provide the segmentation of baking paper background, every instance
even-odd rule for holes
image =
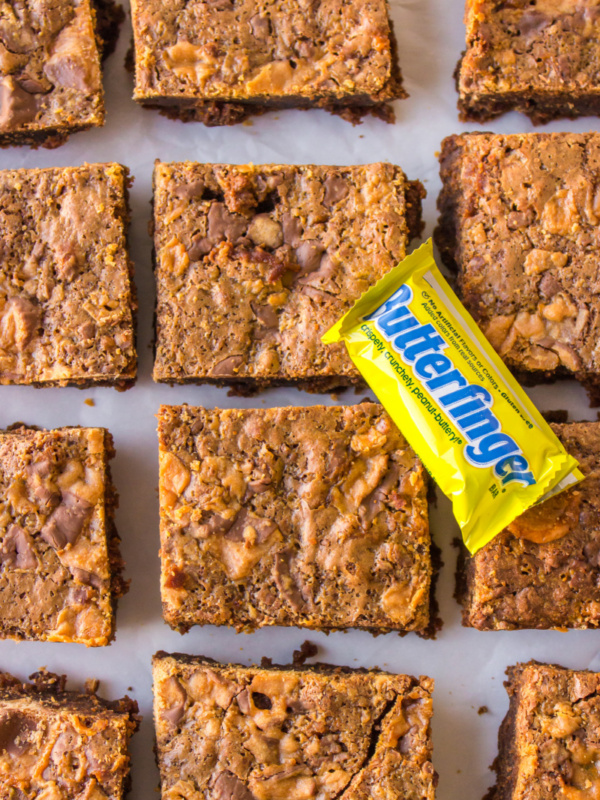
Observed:
[[[101,679],[101,693],[112,698],[128,693],[139,702],[144,721],[132,744],[133,778],[132,800],[154,798],[158,780],[153,753],[150,658],[157,649],[206,655],[221,660],[250,664],[265,656],[286,664],[305,638],[319,645],[319,658],[331,663],[429,675],[437,681],[434,699],[434,763],[439,775],[439,800],[479,800],[494,779],[488,768],[495,756],[497,729],[509,703],[502,685],[506,665],[531,658],[600,671],[600,632],[480,632],[461,628],[459,607],[453,598],[455,554],[450,542],[459,533],[444,497],[432,511],[432,533],[443,552],[444,566],[437,590],[444,627],[435,641],[424,641],[412,634],[403,638],[390,634],[376,638],[361,632],[322,634],[282,628],[266,629],[250,635],[209,627],[195,629],[181,637],[162,622],[159,594],[156,412],[160,403],[237,407],[354,403],[366,394],[347,393],[334,400],[289,389],[272,390],[253,399],[231,398],[225,389],[210,387],[173,387],[154,385],[151,378],[151,345],[154,292],[147,225],[150,216],[151,176],[154,159],[241,163],[313,163],[347,165],[383,160],[399,164],[410,178],[420,178],[429,193],[424,205],[425,237],[431,235],[436,218],[435,203],[439,188],[437,153],[443,136],[478,128],[458,122],[452,73],[464,44],[463,0],[390,0],[408,98],[395,104],[397,119],[395,126],[371,119],[356,127],[323,111],[280,111],[232,128],[211,128],[164,119],[155,111],[139,109],[131,99],[132,78],[123,65],[132,32],[127,20],[116,52],[106,63],[107,123],[103,129],[75,134],[66,145],[54,151],[11,148],[0,152],[0,168],[64,166],[115,160],[127,165],[136,179],[130,195],[133,215],[131,240],[140,304],[139,327],[140,376],[136,387],[123,394],[107,388],[91,390],[0,387],[0,428],[19,420],[44,427],[71,425],[105,426],[114,434],[117,453],[112,472],[121,500],[117,518],[131,589],[119,605],[117,639],[110,647],[91,649],[69,644],[0,642],[0,668],[25,677],[41,666],[70,675],[72,686],[82,686],[87,676]],[[597,419],[582,389],[571,381],[535,389],[529,393],[541,410],[568,408],[571,419]],[[527,118],[512,113],[484,126],[498,133],[533,130]],[[537,130],[599,130],[599,120],[588,118],[576,122],[560,121]],[[95,400],[93,408],[83,404],[86,397]],[[476,713],[485,704],[490,713]]]

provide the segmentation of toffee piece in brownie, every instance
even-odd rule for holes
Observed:
[[[0,797],[5,798],[39,798],[45,800],[122,800],[130,787],[130,757],[128,751],[129,741],[139,726],[137,703],[127,697],[114,701],[103,700],[90,690],[85,693],[65,690],[65,676],[57,676],[43,669],[30,677],[31,683],[24,683],[6,673],[0,673]]]
[[[463,605],[463,625],[484,630],[538,628],[595,628],[600,626],[600,422],[582,422],[551,425],[568,452],[577,459],[585,478],[581,483],[528,510],[472,557],[463,552],[459,563],[458,596]]]
[[[123,11],[110,0],[62,0],[58,2],[26,0],[19,2],[5,0],[2,4],[2,24],[0,32],[0,145],[25,144],[53,147],[63,144],[71,133],[103,125],[105,114],[101,66],[102,49],[106,42],[107,54],[113,49]]]
[[[442,142],[441,169],[443,188],[437,204],[441,214],[435,235],[445,263],[458,271],[459,294],[489,340],[512,371],[526,384],[564,377],[575,377],[589,390],[592,401],[600,402],[600,258],[599,198],[600,176],[600,134],[524,134],[510,135],[475,133],[449,137]]]
[[[129,180],[127,169],[117,164],[96,164],[64,168],[3,170],[0,176],[0,384],[26,384],[38,386],[79,386],[110,385],[123,390],[132,385],[136,376],[135,320],[136,302],[126,238],[129,215],[127,192]]]
[[[429,633],[432,565],[424,468],[383,409],[378,404],[364,403],[355,406],[229,410],[163,406],[159,413],[162,597],[165,620],[182,633],[195,624],[229,625],[246,632],[268,624],[320,629],[364,628],[375,632],[416,631]]]
[[[113,518],[117,495],[111,481],[109,463],[114,454],[111,435],[103,428],[66,428],[54,430],[39,430],[20,427],[0,434],[0,638],[8,638],[82,643],[91,646],[107,645],[114,637],[117,599],[126,591],[127,585],[121,578],[122,562]]]
[[[171,164],[157,163],[154,176],[154,214],[157,292],[155,380],[169,383],[204,382],[235,384],[242,394],[268,386],[290,383],[319,392],[363,382],[342,344],[324,346],[319,337],[350,308],[365,290],[403,258],[410,240],[421,232],[421,183],[408,181],[399,168],[389,164],[343,167],[270,165],[264,166],[209,165],[188,162]]]
[[[575,118],[581,115],[600,114],[600,6],[596,0],[472,0],[466,0],[466,49],[457,67],[456,74],[461,119],[484,122],[513,109],[523,112],[537,125],[559,117]]]
[[[314,666],[297,669],[284,667],[260,668],[217,663],[207,658],[159,653],[154,657],[154,715],[163,800],[182,796],[194,800],[301,798],[305,800],[367,800],[382,797],[392,800],[434,800],[437,778],[432,763],[431,723],[433,680],[381,672]]]
[[[499,754],[493,767],[497,774],[497,782],[487,795],[491,800],[546,800],[550,798],[563,798],[567,800],[582,800],[596,795],[600,788],[600,774],[597,757],[600,735],[600,674],[586,670],[572,670],[557,666],[532,662],[519,664],[507,670],[508,680],[505,685],[510,698],[510,706],[499,732]]]
[[[209,125],[229,125],[270,109],[324,107],[356,123],[368,112],[389,121],[395,120],[390,101],[406,97],[398,64],[395,41],[386,0],[332,0],[328,2],[305,3],[280,0],[221,0],[216,3],[194,0],[184,3],[165,3],[160,0],[131,0],[134,37],[135,81],[134,99],[146,106],[160,108],[168,115],[188,121],[197,120]]]

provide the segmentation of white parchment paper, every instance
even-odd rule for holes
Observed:
[[[464,43],[463,0],[391,0],[403,74],[411,98],[396,103],[396,125],[369,119],[357,128],[322,111],[286,111],[259,117],[250,124],[218,129],[164,119],[157,112],[139,109],[131,99],[132,78],[123,65],[132,29],[127,21],[116,52],[107,62],[105,73],[108,112],[106,128],[74,135],[65,146],[53,151],[12,148],[0,152],[0,168],[64,166],[115,160],[129,166],[135,178],[131,196],[133,215],[131,240],[140,304],[139,331],[140,377],[136,387],[123,394],[110,389],[89,390],[0,387],[0,428],[17,420],[48,427],[68,425],[105,426],[114,434],[117,452],[112,471],[121,499],[117,520],[132,589],[120,603],[116,643],[107,648],[86,649],[78,644],[0,642],[0,668],[24,677],[43,665],[72,677],[72,685],[82,685],[87,676],[99,677],[105,696],[118,697],[127,692],[138,701],[144,718],[140,733],[133,739],[133,800],[154,798],[158,780],[153,753],[150,658],[156,650],[179,651],[249,664],[265,655],[285,664],[306,637],[320,646],[320,659],[349,666],[378,666],[392,671],[431,675],[435,679],[434,762],[440,776],[439,800],[479,800],[494,778],[488,769],[495,754],[497,730],[508,704],[502,684],[506,665],[533,658],[600,670],[600,632],[479,632],[461,628],[459,608],[453,598],[455,554],[450,542],[458,532],[444,497],[432,512],[432,530],[445,562],[437,592],[445,627],[434,642],[388,635],[375,638],[362,632],[320,634],[292,629],[266,629],[248,636],[228,629],[197,628],[183,637],[171,631],[162,620],[159,595],[156,412],[160,403],[182,403],[227,407],[310,405],[334,400],[287,389],[274,390],[251,400],[227,397],[227,390],[210,387],[169,387],[154,385],[151,379],[151,335],[154,294],[147,223],[150,215],[151,176],[154,159],[241,163],[252,162],[356,164],[386,159],[401,166],[410,178],[419,178],[427,188],[425,237],[431,235],[436,218],[435,203],[439,188],[437,153],[443,136],[475,128],[458,123],[452,73]],[[531,395],[541,410],[569,408],[571,419],[596,419],[583,390],[572,382],[532,389]],[[485,127],[498,132],[519,132],[533,129],[526,117],[511,113]],[[575,122],[564,121],[545,126],[545,130],[597,131],[600,121],[590,118]],[[335,402],[355,402],[358,398],[350,392]],[[94,407],[83,404],[86,397],[94,399]],[[476,713],[485,704],[490,713]]]

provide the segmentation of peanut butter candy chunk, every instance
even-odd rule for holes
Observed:
[[[319,337],[351,307],[366,289],[405,256],[409,241],[421,232],[421,198],[425,193],[419,181],[408,181],[399,167],[380,163],[355,167],[216,165],[188,163],[156,164],[154,176],[154,235],[157,287],[155,380],[170,383],[209,383],[234,385],[241,394],[288,383],[317,392],[363,382],[342,345],[323,345]]]
[[[598,254],[600,246],[600,134],[503,134],[475,133],[445,138],[440,159],[443,188],[437,203],[441,214],[435,235],[445,263],[458,272],[459,295],[509,369],[526,384],[572,376],[584,384],[594,402],[600,402],[600,260]]]
[[[31,683],[23,683],[6,673],[0,673],[0,796],[9,800],[24,798],[39,800],[122,800],[130,787],[130,759],[128,751],[129,740],[139,726],[138,705],[127,697],[114,701],[105,701],[90,689],[84,693],[65,690],[65,676],[54,675],[43,669],[30,677]]]
[[[539,628],[596,628],[600,626],[600,422],[583,422],[551,425],[568,452],[577,459],[585,480],[573,487],[528,510],[472,557],[464,551],[459,563],[457,596],[463,605],[463,625],[484,630]]]
[[[243,667],[235,665],[223,665],[206,658],[160,653],[154,657],[154,714],[163,800],[335,800],[370,800],[377,797],[392,800],[434,800],[437,777],[432,764],[431,722],[433,679],[380,672],[318,666],[300,669]]]
[[[395,41],[386,0],[295,0],[291,3],[284,0],[191,0],[166,3],[161,0],[133,0],[131,5],[134,36],[135,79],[134,99],[146,106],[161,108],[165,114],[188,121],[197,120],[207,125],[229,125],[271,109],[294,107],[306,108],[321,107],[338,113],[354,123],[369,113],[391,122],[395,118],[389,101],[406,97],[398,64]]]
[[[125,389],[133,385],[136,377],[135,315],[137,307],[126,238],[129,215],[127,197],[129,180],[127,168],[111,163],[68,168],[0,170],[0,384],[22,384],[42,387],[74,385],[81,387],[104,385]]]
[[[63,144],[71,133],[104,125],[105,112],[102,82],[101,58],[113,51],[123,11],[111,0],[2,0],[0,35],[0,146],[27,144],[52,148]]]
[[[507,670],[508,680],[505,685],[510,698],[510,706],[499,732],[499,755],[493,767],[497,774],[497,785],[486,795],[492,800],[546,800],[550,798],[577,800],[595,796],[600,790],[600,774],[597,761],[598,743],[600,739],[600,674],[585,670],[574,670],[533,662],[519,664]]]
[[[108,464],[114,453],[111,434],[100,428],[66,428],[47,431],[20,428],[0,433],[0,638],[7,638],[82,643],[91,646],[108,645],[115,635],[116,600],[126,591],[127,585],[121,578],[122,562],[113,517],[116,499]]]
[[[227,625],[246,631],[273,624],[327,630],[359,627],[374,632],[391,631],[433,633],[436,621],[432,617],[432,562],[426,496],[426,473],[421,463],[380,405],[364,403],[346,407],[282,408],[238,411],[162,406],[159,415],[161,552],[161,582],[164,617],[171,626],[183,632],[197,624]]]

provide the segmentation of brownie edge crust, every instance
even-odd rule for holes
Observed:
[[[426,677],[417,678],[374,671],[315,666],[292,669],[285,667],[258,668],[219,663],[207,658],[158,652],[153,659],[154,693],[154,717],[163,800],[177,796],[198,800],[294,798],[305,800],[366,800],[380,796],[395,800],[434,800],[437,778],[432,763],[431,722],[433,681]]]

